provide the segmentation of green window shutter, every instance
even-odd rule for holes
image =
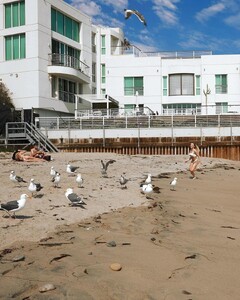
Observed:
[[[5,8],[5,28],[9,28],[13,25],[11,23],[12,17],[12,15],[11,4],[9,4],[7,5],[6,3]]]
[[[12,38],[10,37],[5,37],[5,59],[8,60],[12,60]]]
[[[25,2],[23,1],[21,2],[20,3],[20,24],[18,25],[25,25]]]
[[[18,2],[16,2],[12,4],[12,10],[13,24],[12,23],[13,27],[19,26],[19,22],[18,9]]]
[[[163,76],[163,96],[167,96],[167,76]]]
[[[56,29],[57,29],[56,31],[61,34],[64,35],[64,17],[62,13],[61,15],[61,13],[57,11],[57,17],[56,15],[57,19],[57,25]]]
[[[196,95],[200,95],[200,75],[196,75],[196,92],[195,90]]]
[[[55,31],[56,33],[56,10],[52,8],[51,9],[51,27],[52,31]]]
[[[103,35],[101,37],[101,54],[105,55],[106,53],[106,37],[107,36]]]
[[[26,57],[26,53],[25,40],[25,34],[21,34],[20,37],[20,58],[24,58]]]
[[[75,21],[73,21],[72,24],[72,28],[73,40],[77,42],[79,42],[79,23],[78,23]]]
[[[137,91],[139,95],[143,95],[143,77],[134,77],[134,95],[135,95]]]
[[[71,39],[72,39],[73,35],[72,37],[72,21],[69,17],[65,17],[65,36]]]
[[[101,70],[102,70],[101,74],[102,73],[101,75],[102,79],[102,83],[105,83],[106,81],[106,76],[105,78],[106,74],[106,69],[105,64],[100,65],[102,66]]]
[[[19,35],[14,35],[13,38],[13,59],[19,59]]]
[[[134,82],[133,81],[133,77],[124,77],[124,95],[134,95],[134,91],[133,86]]]

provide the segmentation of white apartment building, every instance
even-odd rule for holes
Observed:
[[[73,115],[76,109],[81,110],[88,110],[94,108],[120,108],[118,113],[133,114],[137,112],[167,114],[217,114],[232,111],[240,112],[240,55],[213,55],[210,51],[200,52],[171,52],[145,53],[133,46],[124,45],[124,34],[120,28],[107,28],[93,25],[90,18],[62,0],[2,0],[0,4],[0,80],[8,87],[16,109],[30,110],[41,116]]]

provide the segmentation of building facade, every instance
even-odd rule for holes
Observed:
[[[240,55],[214,55],[210,52],[171,52],[145,53],[128,43],[124,42],[124,34],[120,28],[109,28],[93,25],[91,18],[82,13],[78,10],[61,0],[3,0],[0,4],[0,81],[6,85],[10,92],[16,109],[32,110],[40,116],[73,115],[76,109],[81,110],[100,109],[106,107],[105,94],[116,100],[115,104],[119,109],[120,114],[150,113],[171,115],[172,114],[216,114],[234,112],[240,112]]]

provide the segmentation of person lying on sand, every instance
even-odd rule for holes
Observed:
[[[12,158],[13,160],[18,161],[36,162],[44,161],[45,161],[45,160],[41,158],[33,157],[31,155],[27,154],[27,151],[25,150],[17,150],[13,153]]]
[[[49,161],[51,160],[51,156],[46,154],[43,150],[39,149],[39,148],[37,144],[33,144],[35,145],[31,148],[30,153],[31,156],[37,158],[41,158],[46,160]]]

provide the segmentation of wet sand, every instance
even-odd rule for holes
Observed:
[[[28,193],[27,184],[17,187],[9,179],[10,170],[14,170],[28,182],[33,177],[44,186],[38,197],[28,201],[24,209],[16,214],[16,219],[4,217],[4,213],[0,211],[0,233],[1,241],[0,272],[1,280],[0,299],[169,299],[239,299],[239,233],[240,227],[239,214],[240,210],[239,197],[239,176],[240,163],[224,160],[203,158],[196,180],[190,179],[187,170],[188,164],[184,163],[186,156],[127,156],[108,153],[103,154],[67,153],[53,154],[54,161],[41,163],[20,163],[11,161],[10,154],[0,154],[1,174],[1,202],[16,199],[22,193]],[[140,184],[148,173],[152,173],[154,186],[160,188],[160,193],[152,193],[149,199],[141,193]],[[64,194],[67,187],[72,187],[86,202],[85,208],[70,206]],[[77,166],[84,179],[83,188],[78,188],[75,182],[75,176],[69,176],[66,172],[67,161]],[[54,188],[50,180],[50,169],[53,165],[61,174],[60,188]],[[100,160],[115,159],[115,163],[109,166],[107,178],[103,178],[100,171]],[[126,189],[122,189],[119,182],[120,175],[124,172],[129,179]],[[169,181],[176,176],[178,180],[176,191],[170,191]],[[121,271],[114,271],[109,267],[113,263],[120,263]],[[43,292],[38,291],[46,284],[53,284],[49,291]]]

